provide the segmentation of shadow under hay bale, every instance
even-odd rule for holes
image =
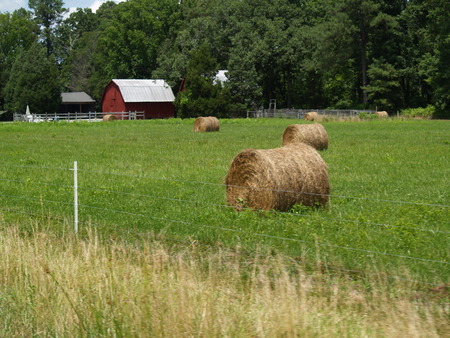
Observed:
[[[254,209],[288,211],[294,204],[302,204],[306,206],[325,206],[328,202],[330,189],[327,166],[317,151],[311,146],[304,144],[296,144],[274,149],[259,150],[251,149],[244,150],[235,157],[232,162],[225,180],[227,197],[227,203],[239,210],[246,207]]]
[[[106,115],[103,116],[103,121],[105,122],[116,121],[117,119],[118,118],[114,115],[110,114]]]
[[[216,117],[210,116],[208,117],[199,117],[195,120],[194,125],[194,132],[206,132],[219,131],[220,127],[219,121]]]
[[[304,120],[309,121],[318,121],[320,118],[319,114],[316,112],[306,112],[304,116]]]
[[[324,127],[320,124],[314,123],[316,124],[297,124],[288,126],[285,130],[283,134],[282,141],[283,146],[291,144],[305,143],[313,147],[318,150],[328,149],[328,136],[326,131]]]
[[[389,117],[388,113],[385,111],[379,111],[375,112],[376,116],[380,118],[382,118]]]

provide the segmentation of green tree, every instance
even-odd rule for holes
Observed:
[[[69,57],[66,67],[70,72],[70,77],[66,79],[66,87],[71,90],[76,91],[86,91],[100,103],[102,93],[106,84],[113,78],[105,75],[104,70],[104,66],[101,61],[101,52],[97,52],[99,37],[102,33],[111,23],[114,18],[117,5],[114,1],[105,1],[95,13],[95,23],[93,26],[90,14],[85,9],[84,12],[89,15],[89,30],[83,30],[76,41]],[[95,25],[95,30],[90,30]]]
[[[324,100],[329,105],[336,107],[373,107],[375,101],[383,100],[384,104],[394,109],[402,106],[408,87],[403,77],[409,72],[405,50],[409,47],[408,42],[405,38],[404,13],[406,9],[407,2],[400,0],[387,1],[383,0],[339,0],[333,4],[323,5],[325,16],[312,30],[315,51],[312,63],[317,71],[323,76],[323,86]],[[387,69],[393,70],[389,81],[383,81]]]
[[[89,79],[92,73],[93,65],[93,51],[95,50],[98,36],[98,28],[100,24],[98,16],[89,9],[83,9],[79,8],[74,12],[59,25],[57,32],[57,42],[55,48],[55,55],[59,61],[59,65],[62,71],[62,79],[64,87],[72,91],[85,91],[90,92],[89,83]]]
[[[58,70],[53,61],[51,56],[46,56],[46,49],[36,42],[27,50],[22,50],[18,55],[13,63],[10,76],[5,88],[5,92],[6,108],[11,111],[18,112],[25,112],[26,106],[29,105],[31,110],[36,113],[55,112],[59,105],[61,100],[61,90],[58,78]]]
[[[84,34],[94,31],[99,27],[99,20],[95,13],[93,13],[91,9],[84,9],[78,8],[76,11],[71,13],[57,28],[56,33],[57,42],[55,48],[55,53],[59,59],[64,60],[69,57],[76,47],[76,44],[80,38],[82,38]]]
[[[62,20],[64,14],[67,10],[63,6],[64,4],[62,0],[28,0],[28,7],[34,11],[35,20],[42,28],[41,36],[45,43],[47,51],[47,55],[52,54],[54,45],[55,37],[55,31]]]
[[[178,7],[178,15],[177,20],[173,21],[173,26],[162,45],[158,56],[157,63],[158,67],[152,74],[153,76],[167,79],[174,87],[179,87],[181,83],[186,76],[187,66],[192,55],[200,46],[203,43],[207,43],[211,54],[216,60],[220,68],[225,69],[228,58],[228,54],[230,42],[229,39],[234,33],[229,30],[229,19],[232,14],[234,4],[236,0],[223,1],[219,0],[185,0]]]
[[[237,108],[231,102],[231,98],[229,90],[223,86],[220,82],[216,82],[215,79],[217,72],[217,61],[212,55],[207,44],[203,43],[193,54],[188,64],[186,80],[185,91],[178,93],[176,103],[178,117],[214,116],[219,117],[230,117],[232,110]]]
[[[229,62],[230,80],[236,91],[247,97],[249,88],[254,94],[259,95],[255,85],[249,82],[255,82],[261,89],[261,97],[254,96],[248,99],[255,104],[267,104],[270,99],[276,99],[282,106],[290,106],[297,102],[298,95],[294,92],[295,84],[298,78],[298,73],[302,70],[299,66],[306,53],[305,37],[302,29],[307,23],[302,7],[295,3],[285,0],[270,1],[266,0],[255,0],[253,1],[245,1],[236,6],[236,12],[230,21],[235,33],[230,39],[231,43]],[[240,69],[238,60],[240,58],[248,71],[254,70],[257,74],[252,79],[248,78],[242,85],[246,90],[246,94],[239,89],[240,84],[234,82],[234,78],[238,78],[236,66]]]
[[[34,14],[34,23],[25,10],[16,14],[17,25],[12,23],[12,15],[0,15],[0,104],[4,98],[5,91],[1,92],[10,77],[10,70],[20,48],[29,49],[30,42],[21,36],[35,37],[37,24],[42,28],[40,38],[45,44],[48,53],[55,56],[62,74],[63,84],[66,89],[87,91],[99,101],[106,84],[113,78],[164,78],[176,89],[185,77],[189,89],[178,97],[180,112],[186,111],[190,114],[226,114],[268,104],[270,99],[276,99],[278,107],[340,108],[375,107],[394,110],[405,107],[426,106],[432,102],[442,114],[450,110],[449,37],[448,0],[339,0],[332,2],[325,0],[159,0],[130,0],[116,4],[113,0],[105,2],[96,13],[86,9],[79,9],[61,22],[63,10],[62,0],[30,0],[29,5]],[[219,88],[208,82],[218,69],[228,69],[228,82]],[[215,61],[213,68],[204,63],[210,58]],[[214,105],[225,107],[221,112],[215,111]]]
[[[63,86],[71,91],[84,91],[90,93],[95,93],[98,87],[93,80],[94,70],[94,63],[93,52],[96,49],[99,31],[93,31],[91,32],[87,32],[75,42],[74,47],[66,61],[63,69],[65,76]],[[96,99],[99,99],[98,94]]]
[[[177,20],[178,10],[178,0],[130,0],[115,5],[108,11],[104,10],[101,14],[107,17],[100,25],[97,43],[93,58],[93,72],[90,83],[95,87],[94,94],[96,98],[100,97],[104,87],[112,78],[150,78],[153,72],[157,67],[157,60],[159,49],[167,34],[171,29],[173,22]]]
[[[431,103],[433,95],[432,83],[432,79],[437,70],[436,67],[437,61],[434,44],[434,37],[430,29],[429,11],[429,7],[426,0],[411,0],[399,17],[399,22],[404,32],[402,36],[403,45],[399,56],[404,59],[404,65],[401,70],[401,84],[403,88],[404,96],[404,107],[424,107]]]
[[[395,67],[392,64],[385,62],[383,58],[378,59],[380,60],[374,60],[371,64],[368,71],[368,75],[371,80],[369,85],[365,89],[368,94],[369,102],[375,106],[378,110],[395,111],[401,108],[402,104],[402,96],[399,79],[399,74]]]
[[[434,91],[434,96],[433,100],[436,107],[436,116],[443,118],[450,118],[450,22],[449,18],[450,12],[450,2],[443,0],[430,0],[430,10],[429,14],[431,25],[431,32],[435,35],[436,57],[436,72],[432,80],[432,84]]]
[[[228,73],[229,82],[228,86],[235,101],[247,107],[255,109],[258,108],[264,104],[261,81],[255,65],[256,61],[248,55],[247,51],[244,49],[235,48],[231,54],[229,62]]]
[[[356,102],[368,103],[368,95],[366,89],[369,81],[368,76],[369,57],[370,35],[371,23],[379,11],[379,5],[373,0],[338,0],[331,6],[325,7],[326,13],[325,20],[317,25],[315,31],[317,36],[315,57],[318,61],[319,67],[327,71],[325,82],[341,78],[345,81],[353,84],[352,92],[357,93],[357,99],[351,97],[351,101]],[[355,73],[353,69],[359,69]],[[353,76],[357,78],[348,78]]]
[[[4,88],[9,78],[12,65],[20,50],[29,48],[37,39],[39,30],[37,25],[31,20],[31,13],[22,8],[13,12],[12,14],[8,12],[4,13],[0,13],[0,108],[4,105],[5,101],[4,96]]]
[[[436,108],[436,116],[445,116],[450,117],[450,86],[448,85],[450,77],[449,70],[449,45],[450,25],[448,20],[450,9],[448,1],[436,0],[411,0],[406,3],[405,9],[400,16],[400,23],[405,33],[402,37],[404,42],[400,55],[404,62],[404,67],[400,72],[405,101],[404,107],[425,107],[432,103]]]

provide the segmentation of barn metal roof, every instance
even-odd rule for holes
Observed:
[[[62,93],[61,95],[63,104],[78,104],[89,103],[93,103],[97,102],[94,99],[84,92],[70,92],[66,93]]]
[[[132,102],[174,102],[175,98],[171,88],[164,80],[156,79],[158,80],[154,80],[116,79],[111,80],[119,87],[121,93],[125,103]]]

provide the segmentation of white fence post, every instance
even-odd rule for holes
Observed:
[[[78,232],[78,184],[77,165],[77,161],[75,161],[74,164],[74,231],[76,235]]]

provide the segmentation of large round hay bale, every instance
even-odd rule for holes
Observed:
[[[328,136],[326,131],[322,124],[315,123],[313,124],[301,124],[289,125],[285,130],[283,134],[282,141],[283,146],[291,144],[305,143],[313,147],[318,150],[328,149]]]
[[[376,116],[380,118],[384,118],[389,116],[387,112],[385,111],[379,111],[375,112]]]
[[[304,114],[304,120],[309,121],[318,121],[319,119],[319,114],[316,112],[308,112]]]
[[[117,120],[117,117],[116,116],[111,114],[108,114],[103,116],[103,120],[104,122],[108,122]]]
[[[206,132],[219,131],[220,127],[219,121],[216,117],[210,116],[206,117],[199,117],[195,120],[194,125],[194,132]]]
[[[235,157],[232,162],[225,180],[227,197],[227,203],[239,210],[246,207],[256,209],[287,211],[295,204],[302,204],[308,206],[323,206],[327,204],[329,197],[329,182],[327,166],[317,151],[311,146],[304,144],[296,144],[274,149],[261,150],[249,149],[244,150]]]

